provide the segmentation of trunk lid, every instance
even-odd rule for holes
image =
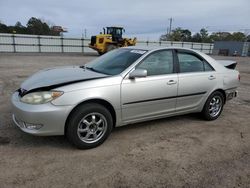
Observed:
[[[237,64],[237,62],[232,60],[216,60],[217,62],[221,64],[225,67],[229,69],[235,69]]]

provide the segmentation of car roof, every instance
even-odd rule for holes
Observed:
[[[147,47],[135,46],[131,46],[129,47],[125,47],[123,48],[138,50],[144,50],[149,52],[147,54],[157,50],[172,49],[176,49],[185,50],[196,53],[197,54],[201,56],[215,68],[216,68],[216,70],[220,69],[225,67],[218,63],[217,63],[215,59],[214,59],[208,55],[198,50],[190,49],[192,48],[177,47],[173,46],[163,47],[153,47],[145,46]]]
[[[200,51],[189,48],[181,47],[170,46],[160,47],[156,47],[148,46],[144,47],[140,46],[131,46],[127,47],[123,47],[128,49],[143,50],[152,51],[166,49],[176,49],[187,50],[195,52],[199,52],[200,54]]]

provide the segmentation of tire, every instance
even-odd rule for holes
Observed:
[[[98,50],[98,53],[100,56],[104,54],[103,52],[99,52]]]
[[[224,102],[225,101],[224,97],[222,93],[218,91],[215,91],[209,96],[203,108],[202,114],[205,120],[209,120],[209,121],[217,119],[219,117],[223,110]]]
[[[117,48],[117,46],[113,45],[108,45],[107,48],[107,52],[111,51]]]
[[[111,114],[105,107],[99,104],[95,103],[88,103],[79,106],[74,110],[70,116],[66,126],[66,135],[70,143],[80,149],[88,149],[96,147],[100,145],[107,139],[111,132],[113,127],[113,122]]]

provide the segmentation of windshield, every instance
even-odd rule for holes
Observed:
[[[116,75],[121,73],[145,53],[146,53],[146,50],[125,49],[120,48],[120,49],[113,50],[104,55],[103,55],[96,59],[86,65],[86,68],[90,69],[93,71],[105,74],[112,75]]]

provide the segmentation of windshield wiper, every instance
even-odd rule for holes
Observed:
[[[86,65],[80,65],[82,66],[78,66],[83,69],[86,69],[96,72],[98,71],[94,69],[95,68],[84,66]]]
[[[78,67],[81,67],[79,68],[86,69],[91,70],[91,71],[103,74],[109,75],[111,75],[97,70],[92,67],[88,67],[84,65]]]
[[[91,70],[91,71],[99,73],[104,74],[103,72],[97,70],[92,67],[89,67],[85,66],[85,69]]]

